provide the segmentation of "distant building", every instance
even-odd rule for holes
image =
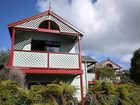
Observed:
[[[95,74],[95,78],[93,79],[97,79],[98,75],[97,77],[96,71],[97,73],[96,68],[101,67],[110,67],[114,69],[116,74],[117,74],[117,78],[118,82],[121,82],[122,76],[122,70],[121,72],[122,67],[113,61],[108,58],[109,59],[106,59],[100,62],[95,65],[93,65],[88,68],[88,72],[91,73]],[[94,72],[93,70],[94,68]],[[96,66],[96,67],[95,68],[95,66]],[[93,71],[93,72],[92,73],[92,71]]]

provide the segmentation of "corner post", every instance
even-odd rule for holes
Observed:
[[[81,38],[82,37],[78,36],[78,43],[79,57],[79,65],[81,71],[82,69],[82,64],[81,51]],[[83,90],[84,92],[83,85],[83,78],[81,73],[80,75],[80,79],[81,93],[81,105],[84,105],[84,93]]]
[[[15,31],[16,33],[15,29],[12,29],[12,35],[11,44],[10,57],[9,66],[12,67],[13,66],[13,62],[14,52],[14,48],[15,36]]]

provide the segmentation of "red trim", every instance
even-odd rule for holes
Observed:
[[[80,38],[82,37],[77,38],[80,40],[78,40],[78,44],[79,56],[79,67],[82,71],[82,64],[81,51],[81,39]]]
[[[97,83],[94,81],[88,81],[89,86],[90,85],[95,84]]]
[[[34,51],[24,50],[16,50],[14,51],[25,52],[30,52],[43,53],[51,53],[47,51],[36,51],[32,50]],[[67,54],[74,55],[78,55],[78,53],[72,53],[60,52],[50,52],[53,54]]]
[[[14,47],[15,35],[15,29],[12,30],[12,35],[11,46],[10,57],[9,66],[12,66],[13,65],[13,61],[14,51]]]
[[[57,17],[57,19],[65,23],[64,24],[66,24],[67,23],[68,26],[71,25],[72,27],[71,28],[73,28],[76,32],[81,33],[74,29],[75,27],[70,23],[68,21],[65,20],[53,12],[51,11],[50,12],[52,16]],[[82,33],[85,33],[81,31],[80,29],[77,30],[81,31]],[[84,36],[82,34],[79,35]],[[68,24],[69,24],[69,25]],[[74,27],[74,28],[73,27]],[[77,28],[76,28],[77,29]]]
[[[23,73],[32,74],[81,74],[84,73],[80,70],[51,70],[43,69],[45,70],[41,69],[21,69],[21,71],[25,72]]]
[[[29,21],[33,19],[36,19],[37,18],[48,14],[48,11],[45,11],[45,12],[32,16],[22,20],[9,24],[8,23],[8,27],[12,27],[25,22]]]
[[[62,21],[64,24],[67,24],[69,26],[69,25],[72,25],[70,26],[71,28],[74,29],[76,32],[78,32],[80,35],[83,36],[83,34],[81,34],[81,32],[84,33],[80,30],[79,29],[76,28],[71,24],[59,16],[57,15],[53,12],[52,11],[47,11],[40,14],[37,14],[38,15],[32,16],[32,17],[28,17],[28,18],[15,22],[8,25],[9,29],[10,27],[13,27],[17,25],[32,20],[32,19],[36,19],[37,18],[45,15],[51,15],[57,18],[58,20]],[[77,29],[77,30],[75,30],[75,29]],[[77,31],[78,29],[79,31]],[[79,31],[81,31],[80,33]],[[71,27],[72,26],[72,27]],[[74,27],[74,28],[73,28]],[[75,28],[75,29],[74,28]]]
[[[47,69],[58,70],[80,70],[82,69],[76,68],[56,68],[44,67],[32,67],[20,66],[14,66],[14,67],[22,69],[44,69],[49,70]]]
[[[52,33],[57,33],[57,35],[68,35],[75,36],[79,36],[81,34],[71,33],[61,32],[57,30],[54,30],[50,29],[52,30],[38,28],[38,29],[25,28],[13,27],[12,28],[12,29],[21,30],[30,31],[41,32],[45,33],[43,32]],[[11,36],[12,36],[12,35],[11,34]]]
[[[84,95],[83,82],[83,78],[81,73],[80,75],[80,79],[81,91],[81,105],[84,105]],[[80,69],[80,71],[81,71],[81,70]]]
[[[60,31],[58,30],[48,29],[38,28],[38,31],[44,32],[55,33],[60,33]]]
[[[83,73],[82,66],[82,62],[81,49],[81,37],[79,35],[78,39],[78,43],[79,57],[79,65],[80,71],[82,71]],[[80,74],[80,78],[81,92],[81,105],[84,105],[84,94],[83,83],[83,79],[82,74],[84,73]]]

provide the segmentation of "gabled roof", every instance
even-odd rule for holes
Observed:
[[[66,33],[77,34],[83,36],[84,34],[85,33],[75,27],[65,20],[61,18],[61,17],[57,15],[53,12],[49,10],[49,11],[44,12],[39,14],[25,19],[12,23],[8,25],[9,30],[11,30],[11,28],[20,28],[31,29],[35,30],[39,28],[38,27],[42,21],[49,20],[54,21],[57,25],[58,23],[58,25],[60,29],[60,33]]]
[[[98,62],[94,59],[88,56],[82,56],[82,62],[91,63],[96,63]]]
[[[99,66],[106,66],[107,64],[111,64],[112,65],[114,69],[121,69],[122,67],[114,62],[108,58],[109,59],[106,59],[101,62],[97,64],[97,68]]]

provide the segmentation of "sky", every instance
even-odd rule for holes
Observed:
[[[11,45],[10,42],[10,36],[7,27],[8,24],[37,14],[44,11],[48,10],[50,1],[51,1],[51,10],[72,24],[78,28],[85,32],[85,36],[82,39],[82,47],[83,55],[85,55],[90,56],[94,58],[99,62],[105,59],[109,58],[114,61],[125,69],[129,69],[130,65],[130,59],[132,58],[133,52],[139,48],[140,48],[140,0],[85,0],[0,0],[0,50],[2,50],[9,49]]]

